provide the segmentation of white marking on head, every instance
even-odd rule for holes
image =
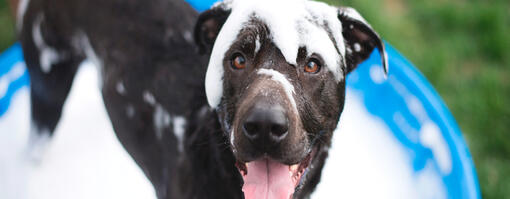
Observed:
[[[343,58],[345,55],[345,44],[342,31],[343,31],[341,22],[338,18],[338,9],[321,2],[308,1],[306,5],[308,11],[313,18],[318,18],[318,24],[307,23],[308,26],[314,25],[315,27],[307,28],[312,31],[304,36],[303,40],[309,54],[316,53],[322,56],[328,69],[334,74],[338,82],[344,78],[344,71],[342,67],[346,65],[341,65],[341,61],[346,62]],[[330,36],[324,27],[328,27],[330,33],[333,38],[332,42],[329,36]]]
[[[341,66],[342,57],[345,55],[345,47],[342,34],[342,27],[337,15],[338,13],[337,9],[326,4],[322,3],[305,0],[281,0],[277,1],[265,0],[237,0],[235,1],[230,1],[226,4],[220,4],[216,5],[232,9],[230,16],[223,25],[216,39],[211,55],[206,76],[206,91],[208,102],[211,107],[216,108],[220,103],[223,92],[223,61],[225,54],[232,45],[238,34],[248,23],[252,16],[266,24],[269,29],[272,42],[277,46],[289,64],[296,65],[298,51],[300,47],[306,47],[307,51],[310,55],[314,53],[319,54],[325,60],[325,64],[328,68],[335,76],[337,81],[341,81],[344,75]],[[326,25],[331,33],[331,35],[324,29]],[[334,37],[332,42],[330,35]]]
[[[163,133],[164,129],[168,127],[170,125],[171,119],[170,114],[159,104],[157,104],[154,111],[153,116],[153,120],[156,136],[158,140],[161,140],[163,137]]]
[[[366,20],[361,16],[359,12],[357,12],[354,8],[348,7],[342,7],[341,9],[343,13],[350,17],[351,18],[359,21],[364,23],[365,24],[370,27]],[[350,25],[350,28],[353,29],[353,25]]]
[[[25,13],[27,9],[29,2],[29,0],[20,0],[18,6],[17,14],[16,19],[16,27],[19,33],[22,29],[22,27],[24,19]]]
[[[124,85],[122,81],[123,80],[119,81],[118,81],[116,85],[116,90],[119,94],[123,95],[126,94],[126,90]]]
[[[57,51],[53,48],[47,45],[45,41],[44,40],[41,29],[41,25],[44,19],[44,18],[43,14],[39,14],[34,21],[32,31],[32,36],[35,44],[40,54],[39,55],[39,62],[41,69],[44,73],[49,73],[51,70],[53,64],[57,63],[60,59],[60,58]]]
[[[289,99],[294,110],[297,110],[297,108],[295,100],[293,95],[295,94],[294,87],[288,80],[284,75],[277,71],[272,69],[259,69],[257,73],[261,75],[265,75],[270,76],[272,80],[281,84],[284,89],[286,94]]]
[[[144,90],[143,93],[143,98],[145,102],[151,105],[155,105],[156,103],[155,96],[154,98],[153,94],[146,90]]]
[[[184,149],[183,144],[184,140],[184,136],[186,124],[187,122],[185,118],[181,116],[174,116],[172,122],[173,120],[173,130],[178,142],[178,150],[182,152]]]
[[[261,46],[260,37],[261,36],[257,35],[255,41],[255,46],[254,55],[256,55],[259,51]]]

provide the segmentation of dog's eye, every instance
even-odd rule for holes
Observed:
[[[236,54],[235,56],[234,54],[232,61],[231,59],[231,64],[234,69],[244,69],[246,66],[246,61],[244,57],[240,54]]]
[[[304,70],[306,71],[304,72],[311,73],[315,73],[319,72],[319,71],[321,67],[321,66],[318,60],[314,59],[310,59],[307,64],[306,63]]]

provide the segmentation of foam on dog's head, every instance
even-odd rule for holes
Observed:
[[[206,75],[206,92],[208,101],[211,107],[215,108],[219,105],[223,92],[223,62],[225,54],[237,38],[239,33],[248,23],[254,17],[267,25],[270,33],[270,38],[274,44],[278,47],[288,63],[296,66],[298,51],[300,47],[305,47],[307,51],[308,55],[317,54],[323,58],[327,68],[335,77],[337,81],[343,80],[345,62],[344,58],[345,52],[345,47],[344,40],[342,36],[342,27],[341,23],[338,19],[338,10],[335,8],[322,3],[304,0],[236,0],[232,1],[228,1],[215,5],[231,10],[230,15],[224,24],[216,39],[211,55]]]

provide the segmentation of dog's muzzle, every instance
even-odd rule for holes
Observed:
[[[237,166],[244,180],[243,191],[246,199],[290,198],[298,185],[304,172],[308,167],[313,156],[310,151],[305,132],[300,121],[298,113],[289,96],[282,85],[266,76],[261,76],[253,81],[248,90],[242,98],[235,116],[233,139],[234,151],[237,161]]]
[[[283,87],[266,76],[261,76],[254,80],[247,91],[241,98],[238,104],[233,125],[234,133],[230,136],[233,136],[232,143],[235,149],[235,155],[238,160],[242,162],[250,162],[265,157],[290,165],[300,161],[305,156],[304,152],[306,147],[303,143],[305,136],[298,114],[285,91]]]

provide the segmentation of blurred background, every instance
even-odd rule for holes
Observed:
[[[386,0],[382,1],[364,0],[325,0],[330,4],[353,6],[366,18],[385,40],[389,42],[421,70],[439,93],[454,115],[470,148],[477,170],[483,198],[509,198],[510,194],[510,1],[506,0],[405,0]],[[0,4],[0,53],[16,41],[13,18],[10,13],[6,1],[2,0]]]

